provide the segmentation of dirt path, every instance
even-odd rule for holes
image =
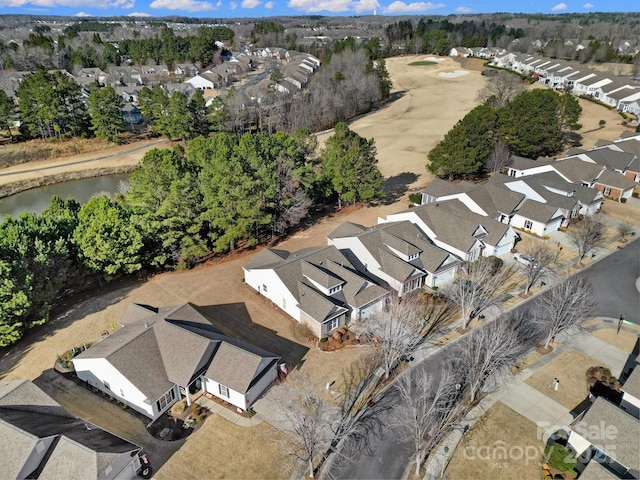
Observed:
[[[167,147],[172,143],[166,139],[154,139],[121,146],[114,147],[96,152],[85,153],[62,158],[58,158],[41,161],[27,162],[0,170],[0,186],[16,182],[26,181],[38,178],[91,169],[112,168],[135,165],[139,162],[147,151],[153,148],[162,148]]]

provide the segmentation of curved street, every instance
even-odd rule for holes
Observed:
[[[624,248],[613,252],[584,271],[579,274],[584,275],[592,282],[598,305],[597,316],[617,318],[624,309],[626,319],[637,324],[640,310],[640,294],[636,288],[636,281],[640,275],[640,241],[635,239]],[[410,445],[396,430],[389,429],[382,438],[370,438],[371,451],[369,455],[360,451],[343,452],[344,457],[352,460],[332,463],[328,477],[344,479],[399,479],[403,477],[410,460]],[[446,350],[452,344],[448,344],[441,348],[427,347],[416,355],[416,365],[410,370],[414,375],[426,369],[433,375],[437,376],[441,369],[445,358]],[[516,306],[514,312],[525,307],[532,298]]]

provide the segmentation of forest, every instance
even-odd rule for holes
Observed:
[[[272,241],[296,227],[317,209],[331,202],[348,203],[371,201],[382,197],[382,177],[378,169],[374,141],[362,138],[340,122],[321,152],[316,154],[316,138],[303,129],[291,135],[283,132],[243,134],[218,133],[208,137],[199,137],[172,149],[156,149],[148,152],[115,198],[95,196],[82,206],[73,200],[52,199],[49,208],[39,215],[24,213],[17,217],[6,217],[0,226],[0,347],[15,343],[28,329],[46,322],[53,307],[68,296],[96,283],[134,274],[142,275],[165,270],[189,268],[217,254]]]

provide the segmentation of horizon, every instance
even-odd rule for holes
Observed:
[[[209,0],[103,0],[101,8],[90,7],[82,0],[0,0],[0,15],[75,16],[80,18],[129,16],[139,18],[147,18],[177,16],[195,18],[263,18],[283,16],[297,17],[314,15],[342,17],[355,17],[375,15],[387,17],[402,16],[441,16],[487,14],[542,15],[638,12],[637,0],[612,0],[605,2],[598,0],[574,2],[547,0],[540,2],[512,2],[510,10],[506,11],[504,2],[493,0],[484,2],[480,0],[462,1],[456,4],[434,2],[389,0],[384,4],[376,0]]]

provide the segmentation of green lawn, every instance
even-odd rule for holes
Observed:
[[[436,65],[437,63],[438,62],[426,61],[418,61],[414,62],[408,64],[411,66],[419,66]]]

